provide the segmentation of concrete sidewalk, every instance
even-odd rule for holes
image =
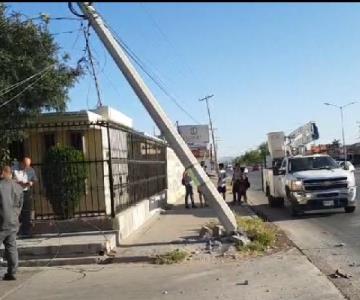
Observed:
[[[192,300],[225,299],[331,299],[345,299],[336,287],[301,253],[295,248],[291,247],[273,254],[256,257],[244,257],[224,259],[211,253],[204,253],[205,243],[198,240],[198,231],[205,224],[217,220],[212,208],[185,209],[182,202],[172,208],[153,218],[118,248],[116,256],[105,265],[96,265],[57,267],[26,268],[20,269],[18,282],[8,282],[0,281],[0,300],[25,299],[29,300],[66,299],[122,299],[127,300],[134,299],[188,299]],[[161,254],[177,248],[183,249],[194,254],[191,259],[175,265],[155,265],[144,262],[156,254]],[[255,216],[246,205],[233,207],[238,214],[245,216]],[[119,264],[111,262],[137,262],[133,263]]]
[[[122,242],[121,246],[117,250],[117,261],[122,261],[136,262],[147,261],[152,257],[158,254],[162,254],[175,249],[180,248],[190,253],[199,252],[205,249],[206,242],[198,239],[201,227],[211,222],[218,222],[215,212],[210,207],[202,208],[196,208],[186,209],[181,201],[171,209],[163,211],[163,213],[152,219],[128,239]],[[255,215],[247,206],[237,206],[236,211],[239,215],[246,216],[253,216]]]

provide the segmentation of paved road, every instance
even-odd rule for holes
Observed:
[[[347,279],[341,278],[332,280],[335,284],[345,295],[351,299],[360,299],[360,203],[358,209],[352,214],[345,214],[341,209],[333,211],[325,211],[322,213],[307,213],[304,217],[295,218],[291,217],[289,209],[269,208],[265,196],[261,190],[261,181],[260,172],[249,172],[249,179],[252,185],[249,195],[250,202],[254,209],[260,212],[270,219],[278,224],[298,246],[301,251],[319,268],[326,274],[330,274],[339,268],[348,274],[352,275],[351,279]],[[360,173],[358,169],[356,172],[357,182],[360,183]],[[360,201],[360,192],[356,197]]]

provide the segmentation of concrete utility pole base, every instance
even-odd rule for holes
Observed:
[[[202,191],[207,198],[211,207],[213,207],[220,221],[228,233],[236,232],[237,226],[235,216],[229,207],[222,198],[215,187],[199,164],[197,160],[177,131],[175,127],[166,115],[156,99],[131,63],[129,59],[100,16],[89,2],[78,2],[79,7],[90,23],[110,54],[132,88],[158,127],[164,135],[168,143],[174,150],[186,169],[191,169],[195,177],[200,184]]]

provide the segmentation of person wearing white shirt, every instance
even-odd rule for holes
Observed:
[[[32,188],[34,183],[38,181],[36,174],[34,170],[31,166],[31,160],[29,157],[25,157],[21,164],[20,168],[14,171],[14,178],[18,184],[19,184],[23,187],[24,197],[24,201],[23,206],[20,217],[21,225],[19,231],[20,235],[31,236],[32,232],[31,215],[33,203],[32,196]]]
[[[221,195],[222,194],[224,201],[226,198],[226,180],[227,176],[226,171],[224,168],[224,164],[222,163],[219,164],[219,169],[218,186],[218,191]]]

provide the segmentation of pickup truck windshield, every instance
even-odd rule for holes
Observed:
[[[289,160],[289,172],[295,172],[307,170],[331,169],[339,168],[339,166],[335,161],[335,160],[330,157],[326,156],[322,156],[318,157],[305,157],[293,158]]]

